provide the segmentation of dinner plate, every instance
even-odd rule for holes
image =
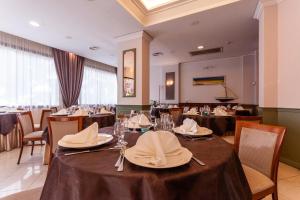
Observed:
[[[153,127],[153,124],[149,124],[148,126],[140,126],[139,124],[131,125],[133,124],[128,124],[127,128],[132,129],[138,129],[145,128],[149,128]]]
[[[190,162],[191,159],[193,155],[192,154],[189,150],[183,147],[182,148],[181,152],[179,155],[171,156],[166,156],[166,158],[167,164],[162,166],[158,166],[151,164],[150,164],[146,161],[149,159],[136,156],[136,152],[134,147],[132,147],[130,148],[125,150],[125,157],[129,162],[142,167],[158,169],[172,168],[184,165]]]
[[[189,132],[184,132],[179,128],[181,127],[176,127],[172,129],[174,130],[173,131],[178,134],[185,135],[187,135],[197,137],[210,135],[214,132],[213,131],[209,129],[204,127],[200,127],[200,132],[195,133]]]
[[[58,141],[58,145],[62,147],[69,148],[79,149],[88,148],[96,147],[97,146],[108,143],[109,142],[113,139],[113,136],[108,134],[100,133],[99,132],[97,139],[98,140],[94,143],[78,144],[66,143],[61,140]]]
[[[58,113],[54,113],[50,115],[55,116],[68,116],[68,114],[62,114]]]
[[[195,115],[195,116],[199,115],[198,111],[197,113],[183,113],[183,115]]]

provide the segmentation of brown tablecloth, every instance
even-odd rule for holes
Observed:
[[[221,136],[226,135],[227,132],[233,132],[235,128],[235,116],[217,116],[211,115],[207,116],[193,115],[183,115],[184,117],[182,118],[190,118],[195,120],[199,125],[199,126],[206,127],[212,130],[214,134]]]
[[[0,134],[5,135],[6,135],[11,132],[14,128],[17,122],[17,117],[15,113],[0,113]]]
[[[47,177],[41,196],[41,200],[79,200],[112,199],[162,200],[169,199],[180,199],[231,200],[244,200],[251,199],[251,192],[239,160],[231,146],[216,136],[214,139],[207,141],[187,141],[179,137],[181,144],[186,147],[199,159],[206,163],[206,166],[201,166],[192,160],[191,162],[183,166],[170,169],[163,169],[157,170],[140,167],[130,163],[126,160],[124,164],[124,172],[117,172],[114,165],[119,155],[119,151],[103,151],[85,154],[81,154],[70,156],[65,156],[62,154],[71,150],[67,150],[59,149],[54,158]],[[139,134],[135,133],[130,133],[125,135],[129,147],[135,144]],[[105,128],[100,132],[112,132],[112,128]],[[107,148],[115,144],[111,143],[100,148]]]

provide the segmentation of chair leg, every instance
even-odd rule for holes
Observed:
[[[18,160],[17,164],[19,165],[20,163],[21,158],[23,150],[23,142],[21,142],[21,146]]]
[[[278,194],[277,187],[276,185],[275,190],[272,194],[272,200],[278,200]]]
[[[35,142],[33,140],[32,142],[31,155],[32,156],[33,155],[34,145]]]

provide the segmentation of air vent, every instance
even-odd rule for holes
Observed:
[[[164,54],[161,52],[156,52],[151,55],[153,56],[162,56]]]
[[[223,47],[219,47],[219,48],[206,49],[197,51],[194,51],[190,52],[190,54],[191,56],[202,55],[215,53],[219,53],[223,52]]]

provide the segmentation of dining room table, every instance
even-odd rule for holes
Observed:
[[[9,151],[13,149],[14,148],[19,147],[20,144],[19,137],[17,129],[17,113],[7,112],[2,112],[4,113],[0,113],[0,152],[5,151]]]
[[[40,198],[42,200],[56,200],[105,199],[140,200],[181,199],[230,200],[251,200],[251,191],[244,173],[239,159],[233,147],[215,135],[206,140],[190,140],[183,136],[177,135],[180,144],[191,151],[193,156],[205,163],[205,166],[200,165],[192,159],[188,163],[178,167],[162,169],[157,169],[142,167],[124,160],[124,171],[118,172],[114,166],[120,154],[119,150],[108,150],[116,144],[116,138],[106,144],[94,148],[89,150],[100,150],[96,152],[71,155],[65,155],[66,153],[82,151],[82,149],[70,149],[58,147],[51,164]],[[141,133],[125,132],[125,139],[128,143],[127,148],[134,146]],[[114,129],[110,126],[99,130],[102,133],[112,134]]]
[[[235,129],[235,125],[236,117],[235,115],[230,115],[220,116],[212,114],[206,115],[194,114],[196,115],[183,114],[183,120],[187,118],[189,118],[195,120],[199,126],[204,127],[205,127],[212,130],[214,134],[221,136],[223,136],[229,134],[229,135],[233,133]]]

